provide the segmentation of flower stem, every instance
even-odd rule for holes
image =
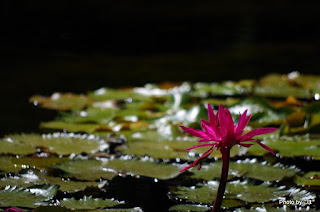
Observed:
[[[222,154],[222,163],[223,161],[222,169],[219,186],[212,210],[212,212],[219,212],[222,203],[226,185],[228,176],[229,164],[230,152],[230,148],[226,148],[223,148],[220,150]]]

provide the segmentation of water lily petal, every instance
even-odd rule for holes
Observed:
[[[253,145],[253,144],[239,143],[240,146],[249,147]]]
[[[211,135],[209,136],[216,140],[217,139],[216,134],[212,128],[212,127],[207,125],[205,121],[206,120],[201,120],[201,124],[202,128],[206,131],[208,135]]]
[[[188,133],[197,137],[202,138],[210,139],[210,137],[204,132],[200,130],[195,130],[195,129],[183,126],[180,126],[182,129]]]
[[[255,129],[249,132],[242,136],[241,141],[247,141],[253,137],[259,135],[265,134],[273,132],[277,130],[276,128],[259,128]]]
[[[196,145],[190,148],[186,149],[188,151],[192,149],[199,148],[197,147],[210,146],[214,146],[215,148],[216,144],[217,143],[212,143],[208,144],[204,144]]]
[[[264,148],[268,151],[274,155],[275,155],[274,151],[269,147],[257,140],[253,139],[253,141],[254,141]]]
[[[187,170],[199,164],[200,164],[200,162],[210,155],[212,152],[214,147],[212,147],[207,151],[200,157],[191,164],[189,166],[185,167],[178,172],[181,172],[185,171]]]
[[[239,120],[236,131],[234,132],[238,135],[242,135],[243,132],[245,128],[250,120],[252,115],[247,116],[249,117],[245,116],[247,115],[247,110],[245,110],[243,114],[240,115]]]
[[[208,105],[208,114],[209,122],[213,129],[216,129],[217,122],[217,118],[215,114],[214,113],[212,106],[209,104]]]

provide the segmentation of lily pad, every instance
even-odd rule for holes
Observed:
[[[276,125],[280,125],[285,122],[284,121],[288,114],[289,114],[294,111],[293,110],[289,108],[275,108],[270,105],[265,99],[259,98],[246,98],[239,103],[230,107],[229,109],[231,113],[237,120],[239,117],[239,113],[243,113],[246,110],[248,110],[248,114],[252,114],[252,116],[251,120],[249,124],[252,126],[261,127],[261,126]]]
[[[282,139],[270,138],[265,139],[264,144],[268,146],[276,152],[278,152],[280,156],[285,157],[303,157],[305,156],[312,157],[315,159],[319,159],[320,151],[320,139],[303,139],[303,137],[301,137],[294,139],[289,139],[289,137],[282,137]],[[259,156],[263,155],[267,152],[264,149],[257,145],[254,145],[249,148],[248,147],[248,152],[250,155],[254,155]]]
[[[104,211],[111,212],[143,212],[143,210],[139,207],[135,207],[133,208],[117,208],[103,209],[89,210],[92,212],[106,212]]]
[[[264,163],[259,163],[257,160],[253,159],[251,160],[240,161],[234,162],[229,163],[229,177],[245,177],[252,178],[264,181],[272,181],[281,180],[286,177],[293,177],[298,170],[293,167],[285,167],[279,164],[273,165],[268,165]],[[192,178],[208,180],[212,180],[220,177],[221,173],[222,163],[221,161],[211,163],[210,165],[203,165],[199,171],[194,171]]]
[[[12,163],[8,157],[0,157],[0,170],[6,172],[11,172],[15,173],[19,172],[22,168],[17,166],[13,163]]]
[[[111,132],[112,130],[112,128],[107,125],[93,124],[85,123],[87,124],[71,123],[70,123],[62,121],[51,121],[47,122],[42,122],[40,126],[42,128],[57,130],[64,130],[70,132],[78,132],[93,133],[99,131]]]
[[[184,150],[200,143],[193,141],[176,140],[174,141],[161,141],[157,142],[147,141],[138,141],[128,142],[128,145],[124,145],[117,147],[117,150],[121,152],[122,154],[133,155],[137,157],[149,156],[155,159],[174,159],[193,160],[197,158],[197,154],[201,154],[205,152],[210,148],[206,147],[202,147],[194,149],[191,152]],[[233,147],[230,154],[232,157],[236,155],[241,155],[243,151],[246,151],[246,149],[238,147]],[[221,151],[214,151],[210,154],[209,158],[217,157],[221,157]]]
[[[67,208],[75,210],[81,209],[82,210],[87,210],[103,208],[116,206],[117,205],[124,204],[124,202],[113,199],[103,199],[95,198],[84,196],[84,198],[77,200],[73,198],[68,199],[66,198],[60,201],[60,205],[61,205]]]
[[[312,94],[311,89],[306,87],[302,85],[296,81],[297,77],[293,77],[293,74],[291,74],[292,78],[287,75],[274,74],[270,74],[262,78],[257,86],[255,86],[254,90],[254,94],[257,96],[270,97],[280,97],[285,98],[289,96],[293,96],[299,98],[305,98],[310,99],[313,97]]]
[[[302,177],[298,175],[295,176],[294,181],[297,185],[306,186],[320,186],[320,172],[309,172],[302,176]]]
[[[195,87],[195,91],[194,93],[198,96],[205,96],[209,95],[218,96],[228,96],[243,95],[247,94],[252,91],[251,90],[254,83],[254,81],[252,80],[245,80],[237,82],[229,81],[228,81],[221,83],[196,83],[194,87]],[[206,94],[208,95],[203,95]]]
[[[11,135],[4,139],[0,140],[0,144],[2,147],[0,153],[13,154],[18,154],[23,155],[30,154],[41,151],[49,152],[58,154],[63,155],[77,154],[85,152],[86,153],[92,153],[106,150],[109,146],[106,142],[102,140],[98,137],[91,135],[86,135],[62,133],[56,133],[52,134],[42,134],[44,135],[31,134]]]
[[[255,203],[253,202],[261,203],[266,202],[275,201],[279,198],[287,196],[292,192],[289,190],[284,190],[283,188],[271,187],[265,183],[258,185],[251,185],[246,181],[242,182],[238,181],[234,181],[228,183],[226,187],[226,194],[225,192],[226,199],[224,200],[225,204],[224,207],[236,207],[234,206],[228,206],[226,200],[234,200],[239,199],[246,202]],[[177,197],[181,199],[185,199],[189,202],[203,203],[211,203],[215,198],[219,183],[215,181],[210,181],[206,184],[199,184],[195,187],[179,187],[171,189],[171,194],[173,197]],[[237,205],[240,206],[241,204]]]
[[[54,185],[46,185],[44,186],[25,189],[14,187],[7,186],[5,189],[0,191],[0,205],[4,207],[23,207],[34,208],[40,205],[47,205],[48,203],[44,202],[53,198],[56,194],[58,190],[58,186]]]
[[[69,158],[65,157],[59,157],[52,155],[48,157],[5,157],[6,160],[8,160],[16,167],[24,169],[28,168],[32,168],[40,170],[44,170],[47,169],[53,165],[69,160]]]
[[[142,93],[137,92],[133,89],[130,88],[126,89],[119,89],[105,88],[101,88],[93,92],[89,92],[88,95],[91,98],[95,101],[114,100],[128,100],[128,99],[137,101],[141,101],[148,100],[150,97],[146,95],[140,94]]]
[[[90,108],[86,110],[76,111],[71,112],[73,113],[63,113],[62,116],[62,120],[69,123],[89,123],[104,124],[108,124],[114,117],[116,113],[117,109],[109,108],[102,108],[104,109],[98,108]]]
[[[31,102],[35,105],[39,105],[44,108],[56,110],[61,110],[63,111],[68,110],[75,109],[77,110],[82,109],[88,105],[90,101],[87,96],[83,95],[79,95],[68,93],[63,94],[59,93],[55,93],[50,97],[46,97],[38,95],[32,97],[28,100]]]
[[[207,206],[203,205],[183,205],[179,204],[181,205],[175,205],[170,207],[170,211],[174,211],[187,212],[201,212],[208,211],[211,209]]]
[[[59,185],[59,190],[63,191],[64,192],[74,192],[83,190],[88,187],[99,187],[99,188],[103,187],[106,183],[106,181],[97,182],[93,181],[86,182],[84,181],[73,181],[69,179],[65,179],[60,177],[54,177],[47,174],[47,172],[41,172],[37,170],[33,170],[31,169],[26,171],[26,172],[19,175],[12,176],[8,176],[0,179],[0,187],[2,188],[7,186],[14,185],[19,187],[28,188],[32,186],[38,185],[49,184],[54,185]]]
[[[116,159],[110,160],[75,160],[62,163],[55,167],[58,168],[66,172],[67,176],[74,177],[81,180],[97,180],[101,178],[106,179],[111,179],[116,176],[120,173],[125,174],[130,174],[143,176],[156,178],[164,180],[173,178],[179,175],[180,166],[173,164],[160,163],[148,160],[144,161],[131,159],[132,160]]]

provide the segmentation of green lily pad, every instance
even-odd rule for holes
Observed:
[[[56,194],[58,190],[58,186],[54,185],[46,185],[44,186],[25,189],[14,187],[7,187],[3,190],[0,191],[0,205],[4,207],[23,207],[34,208],[40,205],[47,205],[48,203],[44,202],[53,198]]]
[[[12,163],[8,157],[0,157],[0,170],[6,172],[11,172],[15,173],[19,172],[22,168],[17,166],[13,163]]]
[[[69,123],[90,123],[103,124],[107,124],[113,119],[115,115],[117,110],[112,108],[102,108],[104,109],[98,108],[88,108],[90,109],[79,111],[75,111],[71,113],[63,113],[62,116],[62,120]]]
[[[187,141],[183,140],[165,141],[154,142],[150,141],[136,141],[128,142],[128,145],[124,145],[117,147],[117,150],[121,152],[122,154],[133,155],[137,157],[149,156],[155,159],[174,159],[193,160],[199,157],[195,154],[201,154],[207,151],[211,147],[201,147],[194,149],[191,151],[186,151],[186,149],[199,144],[197,141]],[[237,155],[241,155],[247,149],[236,146],[231,149],[230,157]],[[221,151],[214,151],[210,154],[209,158],[216,157],[221,157]]]
[[[295,176],[294,181],[297,185],[306,186],[320,186],[320,172],[309,172],[302,176],[302,177],[298,175]]]
[[[137,92],[133,89],[127,88],[129,89],[119,89],[105,88],[101,88],[93,92],[89,92],[88,95],[91,98],[95,101],[114,100],[123,100],[130,99],[134,100],[143,101],[148,100],[150,97],[146,95],[140,94],[142,93]]]
[[[89,211],[96,212],[105,212],[103,211],[112,212],[143,212],[143,210],[139,207],[136,207],[132,208],[118,208],[102,209],[91,210]]]
[[[174,211],[189,212],[199,212],[208,211],[211,209],[207,206],[203,205],[183,205],[179,204],[181,205],[175,205],[170,207],[170,211]]]
[[[285,130],[284,133],[291,134],[297,134],[314,133],[318,133],[320,128],[320,114],[318,113],[314,113],[312,114],[308,114],[310,115],[306,116],[306,120],[303,126],[297,127],[290,127],[290,125],[288,125],[288,129]]]
[[[173,164],[159,163],[151,161],[145,161],[130,159],[132,160],[116,159],[110,160],[75,160],[62,163],[56,166],[58,168],[66,172],[67,176],[74,177],[81,180],[97,180],[101,178],[106,179],[111,179],[116,176],[120,173],[125,174],[130,174],[143,176],[156,178],[164,180],[173,178],[179,175],[179,170],[183,167]]]
[[[65,172],[66,172],[66,176],[70,177],[74,177],[80,180],[84,180],[93,181],[98,180],[101,178],[110,180],[114,177],[118,175],[118,174],[115,170],[111,169],[109,169],[103,166],[103,162],[99,160],[74,160],[66,162],[59,164],[54,167],[60,169]]]
[[[230,107],[240,102],[241,100],[237,98],[228,97],[224,99],[206,99],[201,102],[202,103],[205,105],[210,104],[218,107],[221,104],[226,107]]]
[[[47,174],[47,172],[46,172],[35,170],[29,169],[31,170],[28,170],[24,173],[19,175],[11,176],[7,176],[3,178],[0,179],[0,187],[2,188],[7,186],[14,185],[18,187],[27,188],[37,185],[48,184],[54,185],[59,185],[59,190],[63,191],[64,192],[74,192],[83,190],[88,187],[103,187],[106,183],[106,181],[97,182],[93,181],[86,182],[82,181],[74,181],[69,179],[65,179],[58,177],[54,177]]]
[[[312,157],[315,159],[319,159],[320,151],[320,139],[305,139],[302,137],[299,138],[297,137],[293,139],[289,137],[283,137],[280,139],[265,138],[264,144],[268,146],[276,152],[278,152],[280,156],[285,157],[303,157],[305,156]],[[251,155],[259,156],[263,155],[267,152],[266,151],[258,145],[254,145],[249,148],[248,149],[248,153]]]
[[[72,210],[59,205],[48,205],[44,206],[40,206],[34,209],[33,211],[36,212],[72,212]]]
[[[229,207],[226,200],[234,200],[238,199],[243,201],[252,203],[256,202],[259,203],[276,201],[279,198],[286,197],[292,194],[292,190],[284,190],[283,188],[271,187],[266,183],[258,185],[252,185],[247,182],[233,181],[235,182],[229,182],[226,187],[225,197],[226,199],[224,207]],[[216,194],[218,187],[219,183],[215,181],[210,181],[206,184],[199,184],[195,187],[177,187],[171,189],[171,194],[173,197],[177,197],[181,199],[185,199],[189,202],[193,202],[205,204],[206,203],[210,203],[216,198]],[[236,207],[235,205],[231,207]]]
[[[245,80],[237,82],[229,81],[228,81],[221,83],[196,83],[194,87],[195,87],[195,92],[193,93],[197,96],[205,96],[205,97],[209,95],[220,96],[229,96],[240,95],[244,95],[250,92],[251,92],[254,81],[252,80]]]
[[[239,118],[239,113],[243,113],[246,110],[248,110],[248,114],[252,114],[252,117],[249,123],[251,126],[262,127],[260,126],[276,125],[280,125],[285,122],[284,121],[288,114],[289,114],[294,111],[293,110],[289,108],[275,108],[270,105],[265,99],[259,98],[246,98],[239,103],[230,107],[229,110],[236,120],[237,119]]]
[[[265,211],[272,212],[293,212],[297,210],[292,210],[286,206],[282,207],[276,207],[278,208],[273,207],[263,204],[259,207],[251,207],[250,209],[244,208],[238,208],[234,211],[237,212],[252,212],[250,211],[257,212]],[[309,210],[307,211],[311,211],[313,210]]]
[[[31,134],[11,135],[4,139],[0,140],[0,144],[2,147],[0,153],[11,154],[19,154],[23,155],[30,154],[40,151],[44,151],[58,154],[63,155],[77,154],[85,152],[88,153],[92,153],[106,150],[109,146],[106,142],[102,140],[98,137],[91,135],[70,134],[64,133],[56,133],[52,134],[42,134],[44,135]]]
[[[70,160],[66,157],[59,157],[52,155],[48,157],[5,157],[5,159],[10,161],[15,167],[20,167],[23,169],[28,168],[32,168],[40,170],[44,170],[58,163],[59,163]]]
[[[285,75],[275,74],[271,74],[262,78],[257,86],[255,86],[254,90],[254,94],[257,96],[268,97],[280,97],[285,98],[289,96],[293,96],[299,98],[306,98],[310,99],[314,96],[312,96],[312,92],[310,92],[310,89],[298,83],[295,82],[297,78],[293,79],[289,79],[293,77],[289,77]]]
[[[32,97],[28,100],[31,102],[35,105],[39,105],[44,108],[56,110],[62,110],[62,111],[75,109],[77,110],[82,109],[88,105],[90,101],[87,96],[83,95],[77,95],[69,93],[62,94],[60,93],[55,93],[50,97],[46,97],[38,95]]]
[[[93,133],[99,131],[111,132],[112,130],[112,128],[107,125],[93,124],[87,124],[71,123],[60,121],[51,121],[47,122],[42,122],[40,125],[41,128],[57,130],[65,130],[69,132],[78,132]]]
[[[264,181],[272,181],[281,180],[286,177],[290,177],[294,176],[297,171],[294,167],[288,167],[284,168],[284,166],[279,164],[273,165],[268,165],[264,163],[260,163],[253,159],[254,160],[249,160],[233,162],[230,162],[229,167],[229,177],[245,177],[252,178]],[[210,165],[203,165],[199,171],[194,171],[192,178],[198,179],[211,180],[218,178],[220,178],[222,165],[221,161],[211,163]]]
[[[102,208],[111,207],[122,204],[124,204],[124,202],[112,199],[103,199],[95,198],[84,196],[84,198],[77,200],[73,198],[68,199],[66,198],[60,201],[60,205],[61,205],[67,208],[77,210],[77,209],[86,210]]]

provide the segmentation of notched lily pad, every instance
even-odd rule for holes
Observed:
[[[131,159],[132,160],[116,159],[110,160],[75,160],[62,163],[55,167],[66,172],[66,176],[74,177],[81,180],[97,180],[101,178],[110,180],[114,177],[119,175],[119,173],[124,174],[131,174],[136,175],[156,178],[164,180],[173,178],[179,175],[179,170],[183,167],[173,164],[160,163],[148,160],[143,161]]]
[[[67,208],[75,210],[87,210],[103,208],[116,206],[117,205],[124,204],[124,202],[113,199],[103,199],[95,198],[84,196],[84,198],[77,200],[73,198],[68,199],[66,198],[60,201],[60,205],[61,205]]]
[[[284,187],[271,187],[265,183],[258,185],[251,185],[246,181],[242,182],[238,181],[234,181],[227,184],[225,193],[226,199],[224,201],[225,207],[238,207],[246,202],[253,203],[257,202],[258,203],[271,202],[275,201],[280,198],[291,196],[291,198],[295,198],[297,192],[302,192],[298,189],[295,193],[291,190],[284,190]],[[215,198],[219,183],[215,181],[210,181],[206,184],[198,184],[197,186],[187,187],[177,187],[171,189],[171,194],[173,197],[177,197],[181,199],[185,199],[189,202],[203,203],[211,203]],[[228,201],[225,201],[228,200],[232,201],[239,200],[245,201],[238,204],[239,205],[233,204],[232,206],[228,205]]]
[[[276,152],[278,152],[279,155],[283,157],[305,157],[303,156],[312,157],[315,159],[319,159],[320,151],[320,140],[318,139],[311,139],[300,137],[283,137],[279,139],[275,138],[274,139],[270,138],[266,138],[264,142],[264,144],[268,146]],[[249,148],[248,149],[248,153],[251,155],[260,156],[266,154],[265,150],[258,145],[254,145]]]
[[[124,145],[117,147],[117,150],[121,152],[122,154],[133,155],[137,157],[149,156],[155,159],[175,159],[192,160],[196,159],[198,154],[201,154],[207,151],[211,147],[202,147],[194,149],[191,151],[186,151],[186,149],[199,144],[197,141],[187,140],[188,139],[182,140],[178,140],[166,141],[168,140],[160,141],[153,141],[160,138],[155,137],[155,139],[146,140],[142,139],[141,140],[137,139],[133,142],[129,137],[127,145]],[[230,157],[232,157],[236,155],[240,155],[244,153],[246,149],[236,146],[231,149]],[[222,153],[219,151],[214,151],[210,154],[209,158],[217,157],[220,158]]]
[[[270,74],[262,78],[258,84],[254,89],[254,94],[258,96],[267,97],[280,97],[285,98],[289,96],[293,96],[299,98],[305,98],[309,99],[313,97],[311,89],[297,81],[297,80],[300,76],[301,75],[297,72],[293,72],[287,75],[274,74]]]
[[[241,114],[246,110],[248,110],[248,114],[252,114],[252,117],[249,123],[249,125],[257,127],[272,125],[280,125],[285,122],[284,121],[288,114],[292,113],[293,111],[292,109],[288,108],[275,108],[270,105],[267,101],[266,99],[258,98],[246,98],[237,104],[230,107],[229,109],[235,119],[239,119],[239,113],[242,113]]]
[[[233,162],[229,163],[229,178],[234,177],[245,177],[252,178],[264,181],[272,181],[281,180],[285,177],[292,177],[298,170],[293,167],[285,167],[280,164],[273,165],[268,165],[264,163],[260,163],[255,159],[250,160],[241,161]],[[221,161],[211,163],[210,165],[203,165],[199,171],[194,171],[192,178],[208,180],[211,180],[216,178],[220,178],[222,165]]]
[[[306,186],[320,186],[320,172],[309,172],[302,176],[296,175],[294,179],[294,181],[297,185]]]
[[[99,188],[103,187],[106,183],[106,181],[97,182],[93,181],[86,182],[82,181],[73,181],[69,179],[65,179],[60,177],[54,177],[47,174],[47,172],[30,169],[19,175],[11,176],[7,176],[3,178],[0,179],[0,187],[2,188],[10,185],[14,185],[19,187],[28,188],[32,186],[39,185],[47,184],[56,185],[60,185],[59,190],[60,190],[64,192],[74,192],[83,190],[88,187],[99,187]]]
[[[209,211],[210,209],[210,207],[203,205],[190,205],[192,204],[186,205],[188,204],[184,205],[180,204],[181,205],[175,205],[170,207],[170,211],[174,211],[187,212],[202,212]]]
[[[44,108],[56,110],[61,110],[63,111],[75,109],[77,110],[82,109],[88,105],[90,101],[87,96],[83,95],[79,95],[68,93],[63,94],[61,93],[53,93],[51,97],[47,97],[38,95],[32,97],[28,100],[31,102],[35,105],[39,105]]]
[[[37,187],[26,189],[25,189],[14,187],[7,186],[5,189],[0,191],[0,205],[4,207],[15,207],[13,206],[19,207],[23,207],[34,208],[40,205],[47,205],[47,201],[53,198],[56,194],[58,190],[58,186],[54,185],[47,185],[43,186]]]
[[[64,130],[70,132],[79,132],[92,133],[102,131],[107,132],[111,132],[112,130],[112,128],[107,125],[99,124],[81,123],[83,124],[77,123],[70,123],[62,121],[50,121],[48,122],[42,122],[40,125],[41,128],[57,130]]]
[[[18,154],[22,155],[31,154],[37,152],[42,151],[64,155],[77,154],[85,152],[86,153],[93,153],[106,150],[109,146],[105,141],[96,136],[92,135],[83,135],[71,133],[55,133],[51,134],[44,134],[42,135],[32,134],[10,135],[0,141],[1,148],[0,153],[9,154]]]

